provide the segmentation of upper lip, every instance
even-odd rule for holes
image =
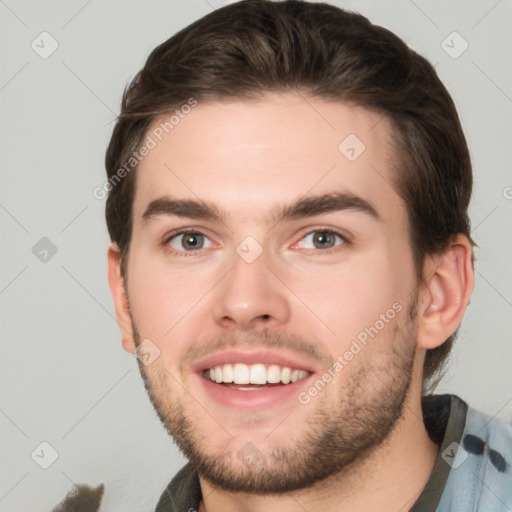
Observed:
[[[193,368],[195,372],[200,372],[225,364],[233,364],[240,363],[250,365],[259,363],[269,365],[273,364],[294,369],[303,369],[313,374],[314,370],[310,362],[295,356],[290,356],[267,349],[262,349],[255,351],[232,350],[217,352],[209,355],[201,359],[195,364]]]

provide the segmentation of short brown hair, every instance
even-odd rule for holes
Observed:
[[[266,0],[245,0],[216,10],[186,27],[151,52],[145,65],[125,90],[121,108],[106,155],[106,166],[109,182],[121,168],[133,170],[110,189],[106,205],[106,217],[110,238],[120,246],[123,277],[126,277],[126,265],[132,230],[132,208],[135,188],[136,164],[129,159],[142,143],[148,127],[154,119],[187,103],[192,98],[199,101],[229,98],[258,98],[268,92],[300,91],[320,98],[346,102],[379,112],[392,123],[395,152],[400,163],[394,186],[405,202],[408,214],[411,244],[419,282],[423,278],[422,271],[425,256],[443,251],[456,234],[463,233],[471,242],[468,209],[472,186],[471,162],[466,142],[454,103],[429,62],[411,49],[392,32],[370,23],[365,17],[330,5],[293,0],[278,2]],[[440,347],[427,351],[424,375],[426,381],[439,373],[455,339],[456,333]]]

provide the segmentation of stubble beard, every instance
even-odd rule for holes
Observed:
[[[389,353],[370,365],[359,364],[342,385],[342,394],[336,404],[327,403],[327,393],[318,395],[306,406],[297,403],[297,407],[311,407],[311,414],[302,428],[293,446],[279,446],[267,451],[261,451],[251,443],[247,445],[253,453],[249,463],[243,463],[240,452],[226,451],[214,454],[208,445],[208,440],[199,434],[206,430],[197,428],[197,420],[188,414],[185,400],[174,398],[166,383],[175,380],[164,369],[159,375],[151,375],[139,360],[139,368],[150,399],[162,423],[183,454],[201,477],[225,491],[258,494],[280,494],[310,487],[329,477],[349,472],[356,466],[369,458],[376,449],[385,443],[402,415],[410,387],[415,353],[414,330],[417,306],[415,301],[407,311],[407,317],[404,327],[394,323],[392,335],[393,341]],[[132,315],[132,326],[137,346],[141,339]],[[368,343],[379,343],[379,335]],[[284,419],[276,417],[276,426]],[[205,412],[203,417],[213,421]],[[194,401],[193,397],[188,397],[188,402]]]

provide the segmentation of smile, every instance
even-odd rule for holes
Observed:
[[[236,363],[217,365],[204,371],[203,375],[207,379],[218,384],[252,385],[263,386],[267,384],[280,385],[286,385],[300,381],[310,375],[309,371],[301,369],[292,369],[291,367],[276,365],[278,364],[266,365],[261,363],[251,364]],[[259,388],[249,387],[242,390],[263,389]]]
[[[238,348],[214,353],[198,360],[192,369],[197,378],[198,389],[214,402],[233,411],[263,411],[275,406],[275,410],[281,412],[283,407],[298,406],[297,395],[315,377],[317,370],[310,359],[293,354],[287,354],[283,351],[275,351],[266,349],[252,350]]]

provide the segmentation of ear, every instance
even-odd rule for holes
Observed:
[[[120,250],[115,242],[109,246],[107,255],[108,259],[108,275],[109,285],[112,295],[115,307],[117,320],[121,331],[123,348],[129,353],[133,353],[136,348],[132,330],[132,326],[129,309],[127,295],[125,290],[124,281],[121,274],[121,265]]]
[[[441,345],[455,332],[461,322],[474,287],[474,277],[472,261],[472,247],[466,235],[459,234],[452,241],[445,251],[432,257],[427,257],[424,267],[424,278],[419,295],[418,328],[417,343],[420,348],[431,349]]]

